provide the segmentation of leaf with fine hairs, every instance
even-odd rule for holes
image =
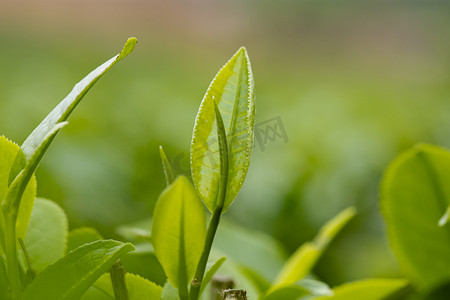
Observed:
[[[191,146],[191,171],[194,184],[206,206],[212,213],[219,205],[223,205],[223,213],[227,210],[236,197],[242,186],[248,170],[253,143],[255,116],[254,83],[249,57],[245,48],[241,48],[220,70],[210,85],[199,108],[194,128]],[[228,158],[228,168],[226,184],[226,196],[222,204],[218,202],[219,184],[223,179],[221,175],[221,163],[217,119],[217,115],[222,115],[226,135]],[[215,104],[218,107],[220,114],[215,113]]]

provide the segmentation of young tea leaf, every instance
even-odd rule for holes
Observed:
[[[3,199],[8,189],[9,183],[9,174],[16,156],[21,151],[18,145],[10,141],[3,136],[0,136],[0,201]],[[21,203],[19,208],[18,217],[16,228],[18,238],[24,239],[28,224],[31,214],[36,193],[36,181],[35,176],[32,176],[27,186],[20,202]],[[4,247],[4,218],[3,213],[0,213],[0,254],[3,253]]]
[[[345,300],[354,299],[375,300],[379,300],[386,299],[391,295],[408,286],[408,282],[406,280],[398,279],[367,279],[363,280],[344,284],[340,286],[333,288],[334,295],[315,298],[315,300]]]
[[[450,158],[450,152],[436,146],[426,145],[418,145],[397,157],[387,169],[382,182],[381,191],[381,209],[387,224],[389,239],[400,265],[409,278],[417,284],[429,287],[439,284],[450,277],[450,262],[448,258],[450,251],[450,225],[444,220],[442,226],[438,224],[450,204]]]
[[[221,179],[221,166],[217,128],[216,115],[214,107],[214,103],[218,106],[224,125],[227,138],[228,150],[228,170],[227,191],[223,209],[224,213],[234,200],[241,188],[248,170],[253,142],[253,137],[255,117],[254,84],[250,61],[245,48],[241,48],[220,70],[210,85],[202,101],[195,123],[191,146],[191,171],[194,184],[206,206],[212,212],[216,209],[219,190],[219,183]]]
[[[105,72],[122,59],[132,52],[137,42],[136,38],[129,38],[120,53],[101,65],[76,84],[72,90],[49,114],[28,137],[22,145],[21,148],[27,160],[29,160],[38,147],[53,128],[59,123],[67,120],[70,115],[91,87],[102,77]]]
[[[48,266],[63,257],[66,248],[68,231],[68,223],[67,218],[63,210],[58,205],[51,201],[37,198],[35,202],[29,225],[29,228],[24,242],[32,263],[33,268],[38,272],[40,272]]]
[[[222,257],[219,259],[207,270],[202,282],[200,290],[200,296],[208,284],[211,280],[214,275],[222,265],[226,259],[226,257]]]
[[[26,188],[39,164],[42,158],[52,141],[56,135],[64,126],[68,124],[67,122],[63,122],[57,124],[52,128],[42,140],[35,150],[32,155],[27,162],[24,168],[14,180],[9,187],[3,200],[2,205],[4,212],[9,214],[16,215],[21,205],[21,199],[24,193]]]
[[[200,258],[203,248],[206,232],[206,215],[202,204],[194,188],[187,178],[183,176],[179,176],[172,185],[166,188],[158,199],[154,211],[152,239],[156,255],[162,266],[171,284],[180,290],[180,295],[187,295],[187,287],[194,274],[196,266]]]
[[[93,283],[104,273],[109,269],[114,262],[126,253],[135,249],[131,244],[125,244],[117,241],[109,240],[103,240],[84,245],[69,253],[61,259],[41,272],[29,286],[25,290],[22,298],[25,300],[78,300]]]
[[[169,185],[173,183],[174,180],[175,182],[176,176],[171,164],[168,159],[164,151],[162,146],[160,146],[159,149],[162,162],[167,185]]]
[[[299,248],[289,259],[285,264],[274,282],[274,286],[279,286],[292,284],[308,275],[326,248],[333,239],[348,222],[355,216],[356,212],[355,208],[351,207],[346,209],[324,225],[312,243],[306,243]]]

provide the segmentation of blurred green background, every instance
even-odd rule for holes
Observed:
[[[54,1],[0,1],[0,133],[20,144],[55,105],[90,71],[117,53],[129,36],[136,36],[139,42],[133,54],[105,75],[88,94],[46,156],[38,172],[38,194],[62,204],[69,216],[71,228],[88,225],[96,226],[105,236],[115,236],[115,226],[143,219],[151,215],[156,200],[165,185],[158,149],[163,144],[170,159],[181,173],[189,174],[188,154],[194,120],[203,95],[214,75],[239,47],[244,45],[249,52],[255,77],[257,109],[257,124],[279,116],[289,141],[278,138],[254,149],[250,169],[242,191],[226,216],[228,221],[265,233],[280,242],[288,255],[303,242],[312,238],[322,224],[346,206],[356,205],[359,214],[332,245],[316,269],[317,275],[331,285],[366,277],[397,277],[401,275],[388,243],[378,203],[380,182],[383,170],[398,153],[419,142],[427,142],[450,147],[450,1],[271,1],[267,0],[195,1]]]

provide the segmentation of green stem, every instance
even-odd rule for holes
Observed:
[[[216,206],[212,214],[208,227],[204,248],[193,279],[191,283],[190,292],[190,300],[198,300],[203,279],[207,263],[214,239],[220,220],[224,208],[228,183],[228,158],[229,152],[226,133],[222,117],[217,104],[213,101],[216,123],[220,157],[220,172],[219,191],[217,197]]]
[[[212,215],[209,223],[204,248],[193,279],[191,284],[190,293],[190,300],[196,300],[198,299],[201,286],[207,263],[212,246],[215,235],[219,224],[222,212],[222,208],[215,210]]]
[[[129,300],[128,293],[126,285],[126,272],[121,263],[119,259],[110,269],[110,275],[113,288],[116,300]]]
[[[20,299],[21,289],[21,284],[18,266],[17,252],[16,223],[16,215],[9,213],[5,213],[5,229],[6,233],[5,236],[6,244],[5,246],[9,281],[11,293],[11,299],[16,300]]]

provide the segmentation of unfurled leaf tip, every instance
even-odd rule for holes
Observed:
[[[137,43],[137,39],[134,37],[130,37],[125,44],[123,48],[118,57],[118,60],[120,60],[127,56],[128,55],[133,51],[135,46]]]

